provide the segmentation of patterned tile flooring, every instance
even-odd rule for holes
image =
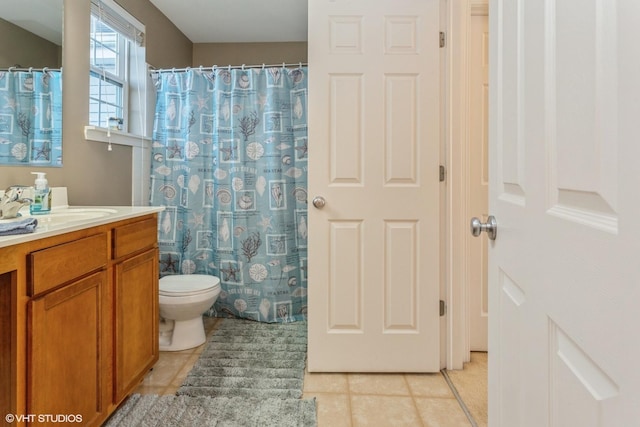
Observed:
[[[447,427],[467,427],[472,425],[468,420],[442,374],[341,374],[307,373],[305,373],[303,398],[316,398],[318,413],[318,427],[402,426]],[[161,352],[159,360],[134,392],[144,394],[174,394],[204,349],[204,345],[197,348],[178,352]],[[449,371],[449,375],[465,401],[468,397],[472,404],[467,404],[479,427],[487,426],[486,413],[486,353],[473,353],[471,363],[465,366],[465,371]],[[205,317],[205,329],[207,336],[213,332],[219,319]],[[470,390],[473,396],[465,390]]]

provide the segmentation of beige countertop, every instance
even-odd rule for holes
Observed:
[[[29,214],[28,208],[21,210],[22,217],[14,219],[0,221],[4,223],[31,217],[35,218],[39,221],[36,230],[31,233],[5,236],[0,236],[0,248],[14,245],[92,227],[163,211],[164,207],[158,206],[72,206],[53,207],[50,214],[34,215]]]

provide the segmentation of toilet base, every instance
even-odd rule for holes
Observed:
[[[164,334],[160,337],[159,350],[162,351],[180,351],[200,346],[207,341],[206,340],[202,315],[197,317],[192,319],[179,321],[177,320],[174,321],[173,330],[170,337]]]

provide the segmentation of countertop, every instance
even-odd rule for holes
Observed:
[[[32,217],[38,219],[38,226],[33,233],[4,236],[0,236],[0,248],[36,240],[105,224],[163,211],[165,208],[161,206],[66,206],[62,207],[53,207],[51,214],[35,215],[30,215],[22,209],[23,217],[17,219]],[[89,218],[94,212],[98,216]]]

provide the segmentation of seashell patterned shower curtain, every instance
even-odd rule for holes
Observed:
[[[266,322],[288,322],[306,319],[307,306],[307,67],[275,68],[168,71],[153,73],[157,91],[152,152],[150,204],[166,206],[159,219],[160,274],[208,274],[220,277],[222,290],[209,315],[220,317],[237,317]]]
[[[62,70],[45,70],[15,71],[0,71],[0,164],[9,165],[62,166]]]

